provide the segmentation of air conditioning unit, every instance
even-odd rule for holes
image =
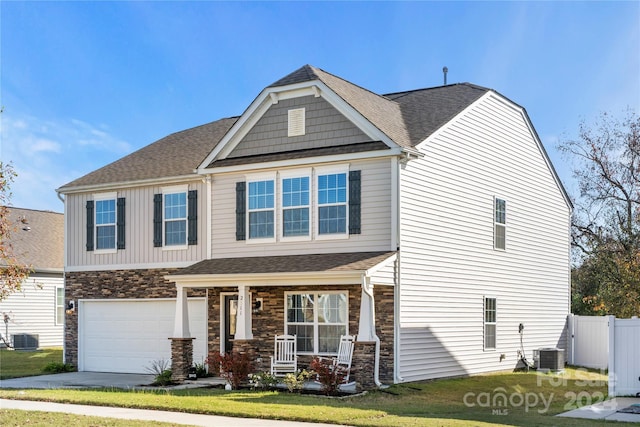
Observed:
[[[564,350],[557,348],[541,348],[537,350],[537,357],[533,357],[536,362],[536,368],[541,370],[560,371],[564,370]]]
[[[12,336],[14,349],[19,350],[36,350],[39,346],[39,335],[35,334],[14,334]]]

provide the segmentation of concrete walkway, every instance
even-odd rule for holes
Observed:
[[[579,418],[595,420],[616,421],[640,423],[640,414],[624,413],[618,412],[618,410],[626,408],[634,404],[640,404],[640,398],[628,398],[620,397],[576,409],[557,415],[559,417]]]
[[[213,426],[240,427],[337,427],[333,424],[321,424],[274,420],[241,418],[163,411],[108,407],[67,404],[63,404],[47,402],[0,399],[0,409],[14,409],[30,411],[57,412],[71,414],[133,420],[140,420],[172,423],[178,425],[201,426],[208,427]]]

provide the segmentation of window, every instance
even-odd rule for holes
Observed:
[[[174,250],[186,249],[187,245],[197,245],[198,229],[197,225],[198,217],[197,190],[189,190],[187,185],[162,188],[162,193],[154,194],[153,201],[153,247],[163,247]]]
[[[496,302],[496,298],[484,297],[484,349],[496,349],[496,317],[497,311]]]
[[[95,218],[96,250],[116,249],[116,201],[114,197],[109,199],[95,201]]]
[[[270,238],[274,238],[274,223],[275,219],[274,204],[274,180],[261,181],[249,182],[248,187],[249,239]]]
[[[346,233],[347,227],[347,173],[333,173],[335,174],[318,175],[318,235],[335,234],[342,234]]]
[[[506,201],[501,199],[495,198],[494,207],[494,248],[504,250],[506,249]]]
[[[283,237],[309,236],[309,217],[310,193],[309,184],[310,180],[308,176],[300,177],[282,178],[282,222],[283,228],[282,233]]]
[[[348,333],[348,296],[346,292],[324,292],[322,293],[310,293],[290,294],[286,295],[286,317],[285,324],[286,334],[297,335],[297,350],[302,353],[319,354],[333,354],[337,353],[340,337]]]
[[[187,196],[186,192],[178,192],[174,193],[163,193],[164,209],[164,241],[166,246],[182,246],[187,244]]]
[[[94,195],[92,200],[86,200],[86,250],[101,253],[112,253],[120,249],[125,249],[125,198],[118,198],[116,192],[111,193],[99,193]]]
[[[56,315],[55,321],[56,325],[63,324],[64,320],[65,310],[64,299],[65,295],[64,292],[64,288],[60,287],[56,287],[55,311]]]

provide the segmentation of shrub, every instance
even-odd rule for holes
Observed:
[[[207,370],[206,367],[207,366],[205,362],[201,363],[195,363],[194,365],[196,372],[196,377],[198,378],[202,378],[207,377],[210,375]]]
[[[243,382],[247,380],[252,368],[251,362],[247,353],[229,352],[223,354],[219,353],[215,354],[205,361],[209,365],[210,371],[212,368],[215,372],[219,372],[220,376],[226,379],[233,389],[238,389]]]
[[[317,377],[318,382],[321,384],[322,390],[326,395],[333,395],[338,394],[339,386],[343,383],[347,373],[344,370],[334,366],[332,362],[315,357],[310,364],[311,369],[313,370]]]
[[[286,374],[283,380],[289,392],[299,391],[303,389],[305,382],[311,377],[311,373],[305,370],[303,370],[296,373],[290,373]]]
[[[254,388],[267,390],[276,388],[279,381],[277,377],[268,372],[263,372],[259,373],[250,375],[250,382]]]
[[[49,362],[42,370],[43,372],[50,373],[60,373],[76,371],[73,365],[67,363],[53,362]]]
[[[150,366],[146,367],[145,370],[155,376],[154,380],[153,385],[162,386],[169,385],[173,383],[171,380],[172,372],[170,368],[170,362],[164,359],[159,359],[151,362]]]

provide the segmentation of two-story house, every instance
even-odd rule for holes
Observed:
[[[173,134],[57,189],[65,198],[66,234],[66,295],[79,309],[66,317],[66,361],[88,371],[143,372],[152,360],[172,357],[174,368],[182,372],[186,363],[202,361],[208,354],[233,350],[250,352],[257,371],[268,370],[275,334],[296,334],[301,368],[315,355],[335,354],[341,334],[357,334],[353,371],[361,386],[471,374],[515,368],[521,350],[529,359],[534,348],[564,346],[565,322],[570,307],[569,228],[571,204],[524,109],[493,90],[466,83],[380,95],[308,64],[265,88],[239,117],[227,118]]]

